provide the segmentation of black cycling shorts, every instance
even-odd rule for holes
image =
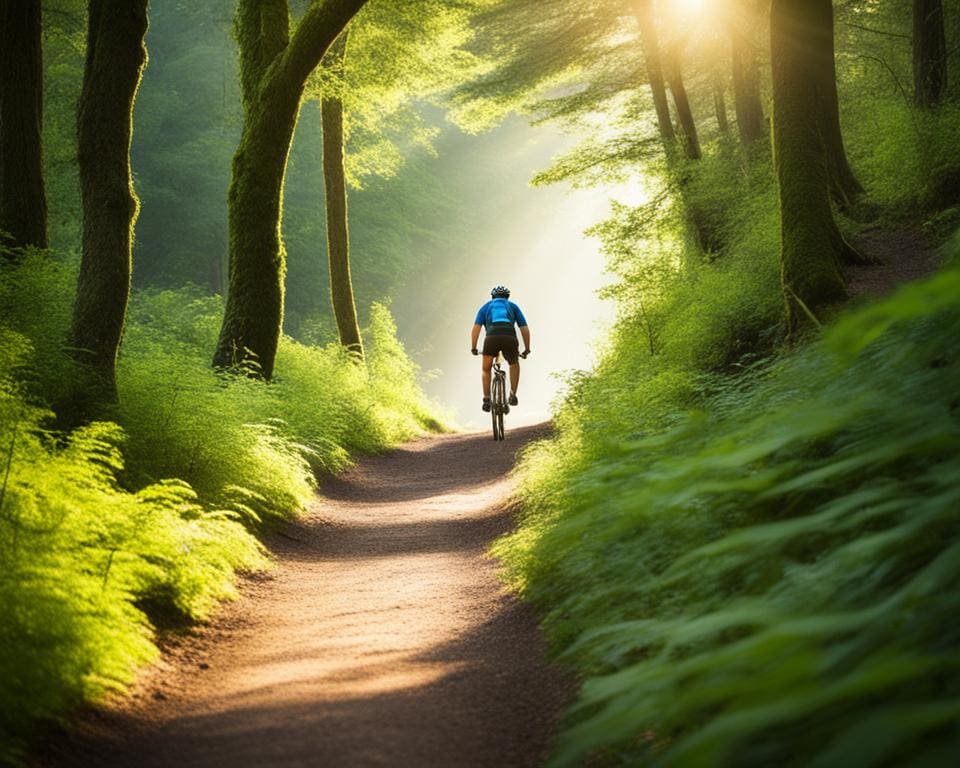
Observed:
[[[501,352],[509,365],[514,365],[517,363],[519,354],[519,343],[516,335],[486,335],[484,341],[482,353],[486,356],[495,356]]]

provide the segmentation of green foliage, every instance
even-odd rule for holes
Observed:
[[[960,274],[954,269],[844,318],[823,340],[784,358],[758,363],[740,376],[700,375],[687,390],[658,376],[631,383],[604,368],[580,384],[560,415],[558,439],[537,445],[523,458],[526,517],[520,531],[497,545],[515,587],[548,610],[547,625],[566,658],[580,668],[587,679],[554,756],[557,765],[573,765],[592,752],[601,764],[726,765],[881,765],[960,749],[957,696],[960,689],[956,581],[960,568],[960,426],[957,419],[960,363],[952,342],[960,331]],[[686,396],[687,415],[672,415]]]
[[[358,190],[369,177],[394,177],[414,148],[431,150],[439,130],[425,120],[422,110],[415,107],[427,101],[437,101],[442,94],[484,68],[483,62],[466,48],[474,34],[470,24],[471,15],[494,0],[423,0],[415,4],[393,0],[376,0],[365,5],[350,24],[343,72],[325,66],[319,67],[307,88],[307,97],[336,96],[344,102],[347,182]]]
[[[946,101],[936,110],[926,111],[913,108],[911,47],[912,21],[909,7],[893,4],[850,0],[837,5],[836,15],[838,84],[844,132],[852,164],[867,189],[870,200],[898,217],[911,216],[957,204],[960,200],[960,149],[957,142],[946,138],[960,135],[960,108],[957,96],[957,79],[953,78]],[[947,34],[955,38],[957,11],[945,3],[948,15]],[[948,39],[948,49],[953,55],[948,67],[956,66],[959,39]]]
[[[0,438],[3,480],[0,492],[0,658],[0,761],[12,760],[16,741],[39,718],[53,717],[82,700],[95,700],[131,681],[136,667],[155,656],[151,627],[142,605],[151,600],[163,600],[179,613],[195,619],[207,616],[217,600],[232,595],[235,569],[263,567],[265,561],[259,545],[230,512],[201,505],[191,487],[179,480],[162,480],[130,493],[117,484],[117,476],[123,469],[123,431],[113,423],[95,423],[76,431],[60,443],[43,427],[51,414],[27,401],[10,375],[29,362],[30,344],[22,335],[0,330]]]
[[[944,141],[942,137],[960,135],[960,104],[948,104],[933,112],[921,112],[900,101],[872,103],[872,114],[864,116],[862,124],[850,131],[859,145],[870,149],[858,154],[857,162],[872,200],[888,209],[895,210],[900,215],[957,204],[960,200],[960,148],[955,141]]]
[[[31,253],[19,266],[0,266],[0,476],[0,677],[0,763],[12,760],[20,741],[36,721],[56,717],[75,704],[96,699],[131,682],[137,667],[155,656],[154,624],[206,618],[219,600],[233,595],[235,571],[265,567],[267,559],[252,532],[264,522],[293,515],[314,497],[317,470],[327,474],[346,466],[351,452],[380,450],[428,429],[441,429],[419,388],[417,369],[404,353],[387,309],[372,309],[367,364],[359,364],[335,344],[322,349],[283,338],[280,350],[282,375],[269,385],[254,379],[214,374],[210,362],[223,304],[195,288],[134,293],[119,368],[120,403],[115,410],[116,423],[95,423],[66,435],[51,431],[54,415],[45,404],[60,393],[58,379],[70,376],[71,364],[64,351],[74,267]]]

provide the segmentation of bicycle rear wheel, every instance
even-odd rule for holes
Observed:
[[[505,392],[505,380],[504,375],[500,374],[495,376],[492,383],[491,400],[491,410],[493,437],[496,441],[503,440],[504,434],[504,430],[503,419],[506,401]]]

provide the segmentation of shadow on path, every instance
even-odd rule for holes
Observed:
[[[531,768],[543,764],[558,719],[571,691],[570,679],[548,663],[534,614],[501,589],[495,563],[485,554],[490,542],[511,528],[508,475],[519,447],[549,431],[543,425],[516,430],[500,445],[484,434],[445,436],[417,442],[392,453],[364,459],[344,477],[324,484],[323,495],[308,515],[272,539],[278,567],[271,574],[247,580],[243,596],[208,627],[178,643],[118,708],[87,714],[71,732],[54,739],[35,764],[40,766],[180,768],[265,766],[347,768],[370,766]]]

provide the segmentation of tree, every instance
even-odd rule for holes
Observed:
[[[281,234],[282,197],[286,163],[306,81],[339,34],[366,0],[312,0],[291,37],[288,0],[240,0],[234,23],[239,47],[241,91],[244,113],[242,135],[233,160],[233,170],[228,198],[229,242],[228,291],[224,316],[213,364],[224,369],[253,364],[264,379],[272,376],[283,319],[285,255]]]
[[[913,56],[914,102],[919,108],[931,108],[939,105],[946,87],[947,79],[947,57],[943,7],[942,0],[913,0],[913,32],[912,36]]]
[[[766,136],[766,128],[760,94],[760,73],[751,38],[747,31],[754,26],[757,14],[747,12],[743,14],[733,14],[730,23],[734,101],[735,110],[741,143],[747,148]]]
[[[6,233],[0,242],[9,258],[17,250],[29,246],[47,248],[47,206],[43,176],[42,155],[43,69],[41,29],[41,6],[40,1],[0,0],[0,233]]]
[[[816,112],[819,126],[824,142],[831,193],[834,200],[843,208],[850,208],[865,191],[855,176],[849,164],[844,145],[840,123],[834,48],[834,16],[832,3],[819,0],[811,0],[809,11],[811,26],[807,39],[812,48],[809,63],[817,80],[817,97]]]
[[[695,160],[700,159],[702,155],[698,134],[692,111],[682,75],[679,53],[678,51],[672,51],[668,58],[667,71],[667,79],[674,100],[674,104],[683,134],[685,155],[688,159]]]
[[[635,0],[635,14],[638,22],[648,81],[655,108],[660,136],[666,144],[672,143],[675,136],[667,99],[658,37],[653,16],[652,0]]]
[[[729,133],[729,126],[727,117],[727,113],[724,84],[721,78],[718,76],[713,79],[713,86],[714,106],[718,129],[723,134]]]
[[[132,236],[139,205],[132,183],[130,153],[134,102],[147,56],[144,40],[148,25],[147,0],[90,0],[88,7],[88,30],[85,68],[77,117],[78,159],[82,207],[82,255],[70,337],[74,354],[90,376],[78,385],[73,407],[83,416],[92,414],[102,405],[117,400],[116,365],[130,290]]]
[[[845,298],[846,290],[842,263],[848,249],[834,220],[830,197],[831,182],[820,114],[824,97],[822,71],[822,41],[830,34],[824,27],[830,18],[831,0],[773,0],[771,14],[771,51],[772,55],[774,156],[778,184],[781,225],[781,276],[785,302],[788,333],[795,334],[824,308]]]
[[[349,234],[344,156],[344,105],[342,93],[324,94],[321,100],[321,111],[327,244],[332,305],[341,345],[363,357],[363,351],[350,268]],[[324,60],[325,67],[343,87],[348,30],[344,30],[334,43]]]

